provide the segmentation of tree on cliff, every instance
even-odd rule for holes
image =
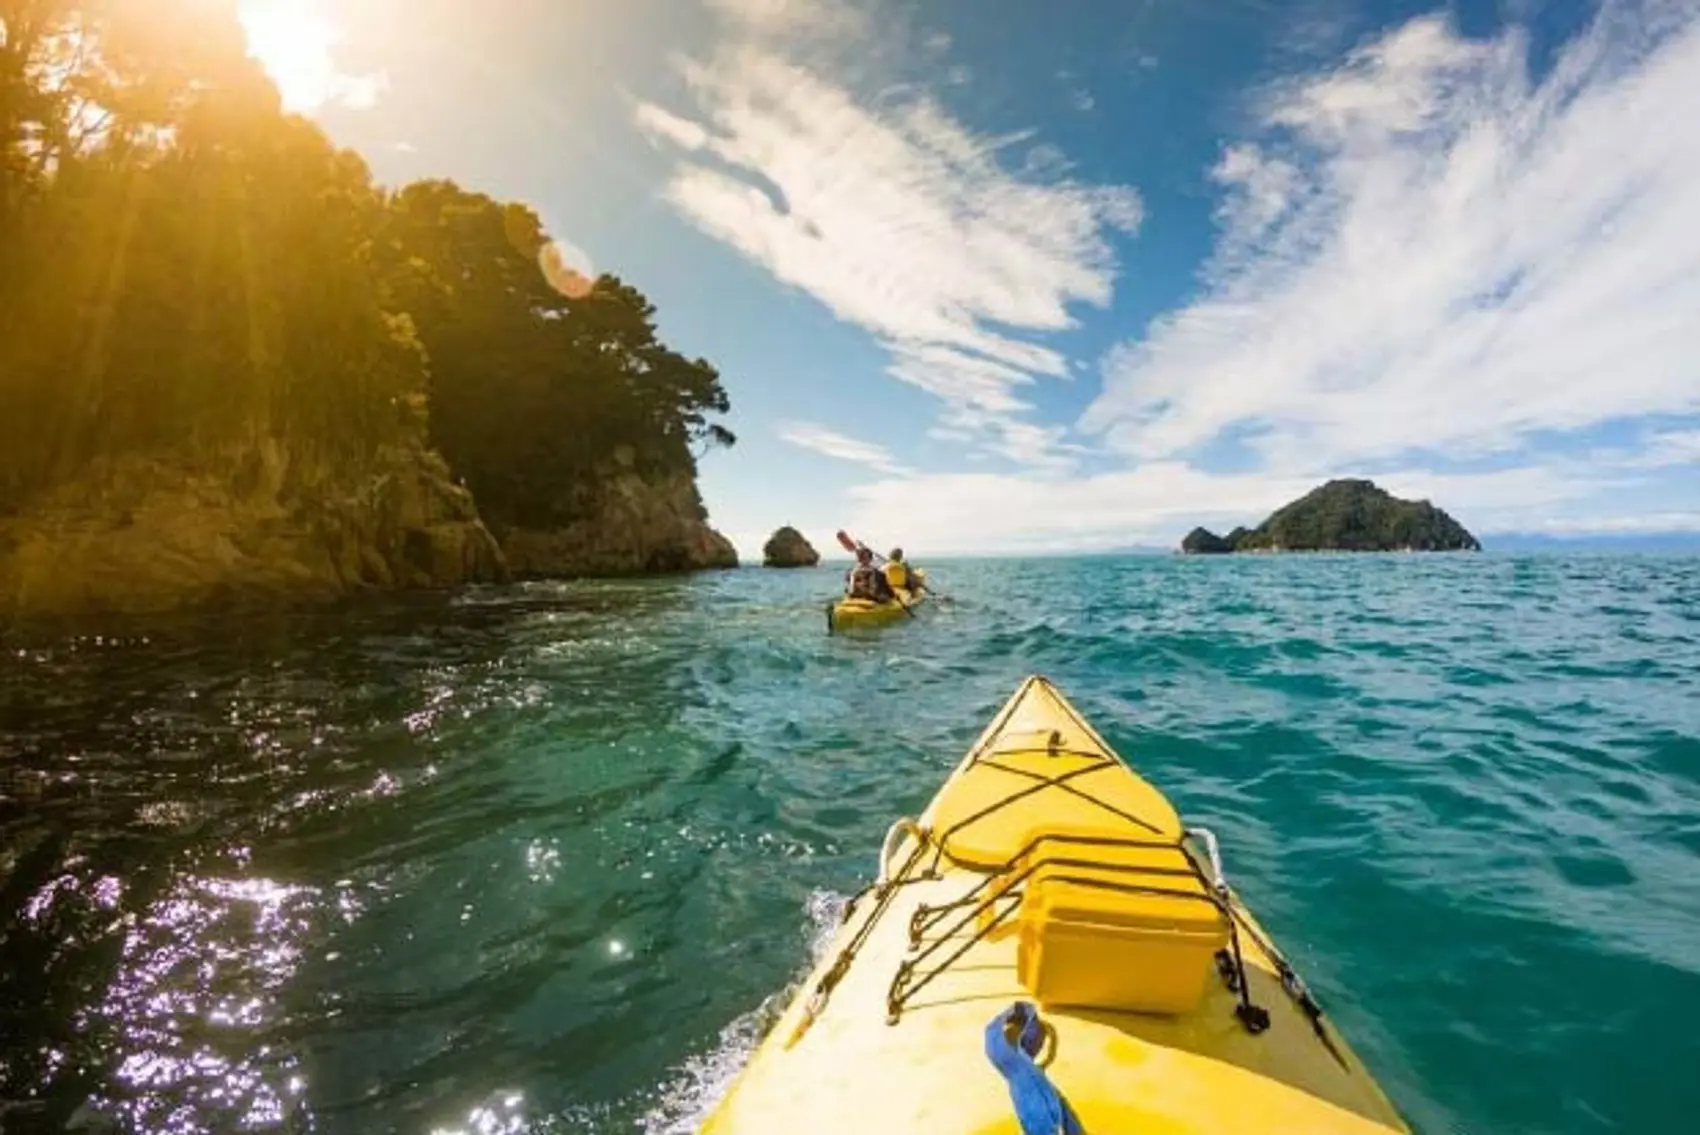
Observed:
[[[383,205],[358,157],[334,150],[310,123],[282,114],[274,87],[246,56],[233,14],[194,0],[12,4],[0,53],[0,505],[3,509],[69,475],[104,453],[187,451],[269,435],[334,459],[361,452],[406,428],[396,400],[424,387],[425,361],[405,317],[383,305],[381,281],[367,250]]]
[[[718,374],[705,360],[688,360],[659,341],[653,319],[656,310],[639,291],[607,274],[577,296],[554,285],[545,269],[550,243],[535,213],[440,181],[409,185],[392,200],[385,246],[404,306],[413,314],[431,363],[432,436],[454,466],[466,476],[488,517],[503,523],[545,528],[572,520],[587,505],[593,473],[622,446],[648,471],[694,471],[693,445],[733,443],[732,434],[707,418],[729,408]]]
[[[263,439],[284,442],[296,470],[347,468],[389,443],[431,440],[499,520],[543,524],[569,517],[594,494],[593,474],[624,447],[646,468],[694,473],[694,450],[734,440],[712,417],[729,408],[714,367],[679,355],[657,339],[652,306],[630,285],[605,276],[588,289],[562,289],[546,234],[532,211],[433,181],[385,193],[356,154],[336,149],[310,121],[283,113],[276,89],[246,54],[233,0],[7,0],[0,4],[0,513],[15,510],[105,455],[154,454],[213,472]]]

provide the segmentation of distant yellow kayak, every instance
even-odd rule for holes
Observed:
[[[897,601],[877,602],[860,598],[842,598],[828,607],[828,630],[859,627],[876,626],[898,621],[906,621],[926,599],[926,590],[913,591],[903,588],[893,588]],[[924,587],[926,576],[924,570],[916,569],[913,573]]]
[[[881,848],[878,880],[853,903],[829,950],[700,1130],[702,1135],[917,1133],[923,1135],[1191,1135],[1195,1133],[1353,1135],[1410,1130],[1223,877],[1213,835],[1184,828],[1169,800],[1125,765],[1048,680],[1026,679],[917,820],[898,819]]]

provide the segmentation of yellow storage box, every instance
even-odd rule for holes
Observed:
[[[1215,973],[1215,954],[1230,943],[1230,922],[1179,847],[1085,847],[1047,841],[1034,851],[1035,865],[1025,884],[1019,910],[1018,977],[1042,1005],[1167,1014],[1185,1013],[1196,1006]]]

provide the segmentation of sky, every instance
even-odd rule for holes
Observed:
[[[437,176],[536,208],[571,264],[617,274],[650,295],[669,344],[720,368],[739,444],[702,460],[701,488],[713,522],[752,560],[775,526],[793,524],[823,548],[841,528],[878,547],[901,542],[913,556],[1173,546],[1190,527],[1247,525],[1331,476],[1367,476],[1397,495],[1431,499],[1479,535],[1700,532],[1700,0],[1464,0],[1446,5],[1342,0],[620,0],[239,0],[251,44],[294,110],[312,116],[391,184]]]

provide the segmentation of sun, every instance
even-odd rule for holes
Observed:
[[[326,17],[321,0],[240,0],[237,12],[247,38],[249,53],[259,61],[278,88],[286,111],[309,113],[335,101],[354,107],[370,107],[385,84],[383,75],[353,76],[337,71],[332,50],[343,38],[338,28]]]

